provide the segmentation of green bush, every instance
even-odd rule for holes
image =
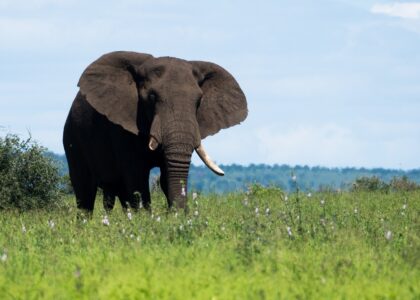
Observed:
[[[383,181],[374,175],[373,177],[361,177],[356,179],[351,188],[352,192],[363,191],[380,191],[384,192],[395,191],[393,192],[414,191],[420,189],[420,185],[410,180],[409,180],[407,176],[398,177],[394,177],[389,183]]]
[[[45,156],[46,149],[40,146],[29,138],[26,140],[21,140],[17,135],[9,134],[5,137],[0,139],[0,209],[13,208],[23,209],[42,208],[57,204],[59,200],[59,187],[60,179],[57,168],[52,159]]]
[[[390,182],[390,188],[394,191],[412,191],[420,189],[420,186],[416,183],[410,180],[409,180],[407,176],[403,176],[399,178],[398,177],[394,177]]]
[[[247,194],[250,195],[257,197],[265,197],[268,195],[280,197],[284,197],[284,193],[282,189],[278,187],[274,186],[269,186],[267,187],[262,185],[258,183],[255,183],[250,185],[249,184]]]
[[[389,191],[389,185],[381,180],[379,177],[373,176],[371,177],[363,177],[357,178],[353,184],[352,183],[351,191],[355,192],[362,191],[381,191],[385,192]]]
[[[74,191],[72,186],[71,181],[69,174],[64,174],[66,175],[61,176],[60,185],[60,190],[63,194],[68,195],[74,194]]]

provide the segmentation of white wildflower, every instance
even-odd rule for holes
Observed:
[[[293,175],[292,177],[292,181],[294,181],[294,183],[297,179],[296,175]]]
[[[130,221],[132,220],[132,214],[129,210],[127,213],[127,216]]]
[[[266,208],[265,213],[267,216],[270,212],[270,209],[268,208]]]
[[[221,228],[222,231],[225,231],[225,227],[223,225]]]
[[[387,232],[386,230],[385,237],[387,240],[391,240],[392,238],[392,233],[389,229]]]
[[[25,233],[27,232],[27,230],[25,226],[26,225],[22,225],[22,232]]]
[[[83,224],[86,224],[87,223],[87,219],[85,217],[82,221]]]
[[[286,229],[289,236],[293,236],[292,235],[291,227],[287,226]]]
[[[192,196],[193,201],[195,201],[197,199],[198,195],[195,191],[194,193],[193,191]]]
[[[81,269],[78,267],[77,267],[74,273],[74,275],[77,279],[78,278],[82,275],[81,273]]]
[[[308,198],[311,198],[312,196],[313,195],[309,192],[307,195]]]
[[[48,223],[49,226],[52,230],[55,226],[55,224],[53,220],[49,220]]]
[[[134,234],[130,234],[130,238],[133,239],[134,238]]]
[[[179,217],[178,216],[178,212],[175,213],[175,218]]]
[[[325,200],[323,199],[321,199],[320,203],[322,207],[325,203]]]
[[[2,262],[6,262],[8,257],[6,252],[5,252],[1,255],[0,259]]]
[[[160,222],[161,221],[161,217],[159,215],[156,219],[157,222]]]
[[[288,196],[286,195],[285,194],[284,201],[288,201]]]
[[[194,216],[198,216],[199,214],[199,213],[196,209],[194,212]]]
[[[404,210],[407,208],[407,204],[404,204],[402,207],[403,211]]]
[[[192,226],[192,221],[190,218],[188,221],[187,219],[187,224],[191,226]]]
[[[255,214],[258,214],[259,212],[259,208],[257,206],[255,209]]]
[[[248,198],[246,195],[243,201],[244,206],[248,206]]]
[[[186,191],[184,186],[182,186],[181,193],[181,195],[185,197],[186,195]]]
[[[179,226],[179,230],[182,231],[183,229],[183,225],[182,224]]]
[[[356,214],[358,213],[358,209],[356,207],[354,210],[355,215]]]
[[[109,226],[110,224],[109,220],[107,215],[105,215],[102,219],[102,224],[106,226]]]

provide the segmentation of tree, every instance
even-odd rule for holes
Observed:
[[[57,203],[59,199],[59,189],[60,177],[58,173],[58,169],[51,158],[45,156],[46,149],[40,146],[29,138],[26,140],[22,140],[16,135],[8,134],[5,138],[0,138],[0,209],[11,208],[25,209],[46,207]]]

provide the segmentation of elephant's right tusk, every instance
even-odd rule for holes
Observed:
[[[208,168],[218,175],[220,176],[224,176],[224,171],[212,161],[209,155],[207,154],[202,145],[199,145],[195,150],[200,158],[205,164]]]
[[[151,151],[152,151],[156,150],[159,145],[158,141],[152,136],[150,136],[150,138],[148,146]]]

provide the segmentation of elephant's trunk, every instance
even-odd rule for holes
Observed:
[[[167,198],[169,207],[173,206],[176,208],[186,209],[187,205],[187,193],[188,175],[192,153],[196,147],[200,146],[200,136],[197,121],[186,112],[181,113],[171,113],[162,118],[165,122],[159,123],[160,118],[155,117],[150,135],[149,148],[152,150],[157,148],[157,143],[161,143],[165,161],[164,168],[161,179],[162,186]]]
[[[165,149],[166,159],[165,163],[166,171],[167,193],[168,203],[169,207],[175,206],[177,208],[186,209],[187,201],[187,193],[188,175],[191,159],[192,147],[184,144],[183,147],[168,147]],[[185,149],[178,149],[183,148]]]

